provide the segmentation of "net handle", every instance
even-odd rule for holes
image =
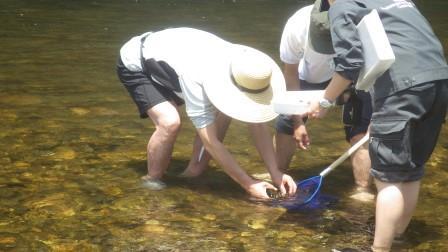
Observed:
[[[336,160],[331,164],[324,170],[320,173],[320,176],[324,177],[325,176],[334,169],[347,159],[347,158],[361,146],[369,140],[369,135],[368,133],[356,143],[352,146]]]

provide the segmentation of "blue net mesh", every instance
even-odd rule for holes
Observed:
[[[323,208],[327,207],[328,205],[337,201],[336,197],[321,194],[320,191],[323,179],[322,176],[315,176],[308,179],[301,181],[297,183],[297,193],[292,197],[277,199],[273,200],[273,205],[283,207],[291,211],[309,210]]]

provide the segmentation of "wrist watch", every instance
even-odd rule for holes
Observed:
[[[323,98],[321,100],[320,98],[319,105],[319,106],[325,109],[327,109],[333,107],[335,104],[335,102],[331,102],[330,100]]]

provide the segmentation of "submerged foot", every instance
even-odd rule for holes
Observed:
[[[375,196],[373,192],[367,188],[363,187],[357,187],[355,191],[355,192],[349,197],[358,201],[365,202],[373,202],[375,198]]]
[[[398,234],[396,235],[395,236],[393,242],[395,244],[404,244],[406,242],[403,234]]]
[[[185,178],[194,178],[200,176],[203,172],[205,170],[197,170],[186,168],[188,169],[185,169],[182,173],[178,175],[178,177]]]
[[[142,177],[141,176],[143,188],[144,187],[151,190],[161,190],[167,187],[167,186],[165,183],[158,179],[154,179],[147,175],[146,175]]]

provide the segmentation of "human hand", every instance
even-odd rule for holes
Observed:
[[[295,194],[297,190],[297,186],[295,182],[292,177],[286,174],[282,174],[279,178],[274,179],[274,184],[277,185],[280,191],[282,196],[286,196],[287,195],[291,196]]]
[[[316,100],[311,102],[306,115],[307,115],[311,118],[323,118],[326,114],[328,109],[323,108],[319,105],[319,101]]]
[[[250,195],[257,198],[264,199],[268,199],[270,198],[267,193],[267,189],[277,191],[277,187],[276,189],[274,186],[267,182],[263,181],[255,180],[255,182],[250,185],[249,186],[247,190]]]
[[[308,134],[306,128],[305,124],[302,124],[295,127],[294,130],[293,138],[295,139],[297,147],[303,149],[303,150],[307,150],[310,144],[310,139]]]

